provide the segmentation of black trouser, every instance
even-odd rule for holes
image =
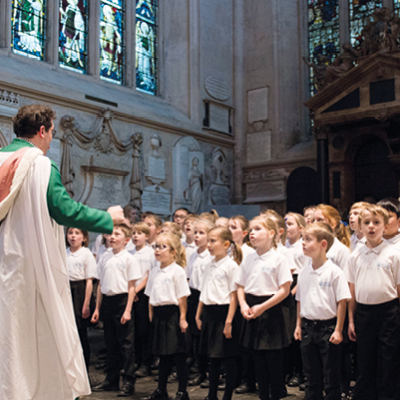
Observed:
[[[104,334],[107,353],[105,370],[107,375],[107,380],[112,383],[119,382],[120,369],[124,368],[124,382],[129,382],[133,384],[135,382],[134,367],[135,363],[134,348],[134,327],[133,314],[131,320],[121,325],[121,318],[125,310],[128,298],[128,294],[124,293],[113,296],[109,296],[103,295],[102,310],[104,326]]]
[[[87,326],[82,328],[78,328],[78,332],[82,347],[85,361],[85,363],[87,370],[89,370],[90,360],[90,344],[88,338]]]
[[[358,304],[355,316],[355,323],[357,339],[357,349],[358,375],[354,392],[354,398],[360,400],[368,399],[369,400],[390,400],[399,399],[400,395],[399,390],[399,381],[400,377],[399,368],[400,317],[400,312],[399,299],[394,300],[386,303],[375,305],[370,305]]]
[[[306,398],[309,400],[323,400],[323,389],[326,395],[325,400],[341,400],[340,379],[341,353],[341,344],[337,345],[331,343],[329,340],[336,327],[336,318],[325,321],[312,321],[303,319],[302,324],[302,333],[301,348],[304,370],[308,383],[306,390]]]
[[[186,353],[176,353],[178,354],[166,355],[160,355],[159,374],[158,389],[163,392],[166,391],[168,378],[172,370],[173,365],[175,364],[177,369],[178,381],[178,391],[185,392],[187,388],[188,374],[188,367],[186,361]]]
[[[224,362],[225,369],[226,375],[226,387],[224,393],[223,400],[230,400],[236,385],[237,369],[237,364],[236,357],[229,357],[227,358],[210,358],[209,382],[210,382],[208,397],[211,400],[216,399],[217,397],[218,386],[221,369],[221,363]]]
[[[150,330],[151,324],[149,318],[149,309],[148,304],[149,298],[144,294],[144,290],[140,291],[142,292],[137,293],[138,301],[134,302],[133,306],[134,310],[135,332],[135,360],[138,366],[145,366],[149,371],[150,369],[152,360],[150,348]]]
[[[281,396],[283,377],[283,350],[253,350],[253,354],[256,376],[259,388],[259,396],[261,400],[279,400]],[[271,399],[269,395],[269,386],[271,386]]]

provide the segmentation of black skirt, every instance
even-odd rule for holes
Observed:
[[[189,298],[188,299],[188,319],[189,328],[191,335],[195,336],[199,336],[200,335],[200,331],[198,330],[195,318],[196,317],[197,309],[199,302],[200,295],[200,291],[196,289],[190,288],[191,294]]]
[[[180,353],[187,353],[190,347],[190,334],[187,328],[186,333],[182,333],[179,325],[180,315],[179,307],[176,305],[166,305],[164,306],[157,306],[153,307],[153,317],[151,325],[151,337],[150,341],[152,354],[156,356],[169,355]]]
[[[289,330],[286,324],[282,303],[280,303],[267,310],[259,317],[245,322],[241,334],[241,344],[246,348],[254,350],[278,350],[287,347],[290,343],[290,335],[288,334]],[[271,298],[273,296],[255,296],[247,293],[245,295],[247,304],[251,307],[264,302]]]
[[[78,329],[81,329],[89,326],[90,322],[90,317],[86,319],[82,319],[82,310],[85,299],[86,291],[86,280],[81,280],[79,281],[70,281],[70,285],[73,304],[74,311],[76,322]],[[93,311],[92,305],[93,307],[92,301],[90,305],[90,311],[91,309],[90,315]]]
[[[228,339],[224,336],[223,332],[227,315],[229,309],[229,305],[203,305],[201,320],[202,320],[202,328],[200,333],[199,354],[213,358],[222,358],[238,356],[239,354],[239,338],[236,318],[233,319],[232,326],[232,338]]]

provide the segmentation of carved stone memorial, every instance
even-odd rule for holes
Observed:
[[[230,204],[230,195],[229,182],[228,177],[226,171],[226,156],[223,150],[219,147],[213,150],[212,156],[211,175],[212,179],[212,183],[210,187],[209,194],[209,204],[214,205],[226,205]]]

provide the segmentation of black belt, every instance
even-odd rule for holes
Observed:
[[[306,325],[311,326],[317,327],[318,326],[325,326],[336,325],[337,318],[335,317],[327,320],[311,320],[304,318],[302,318],[303,321]]]

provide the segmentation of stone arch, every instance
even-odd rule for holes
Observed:
[[[287,211],[296,212],[302,214],[303,212],[303,208],[309,205],[316,204],[318,203],[317,171],[310,167],[304,166],[295,169],[290,174],[287,180]]]

